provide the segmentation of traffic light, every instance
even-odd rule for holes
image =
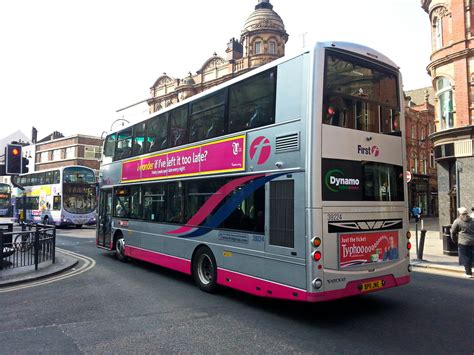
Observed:
[[[29,166],[29,159],[25,157],[22,157],[21,168],[21,173],[24,174],[28,173],[29,171],[28,164]]]
[[[22,146],[17,144],[7,144],[6,151],[6,175],[14,175],[21,174],[22,160]]]

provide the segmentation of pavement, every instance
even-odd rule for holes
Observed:
[[[464,274],[464,268],[458,264],[458,256],[446,255],[443,251],[443,240],[440,231],[439,223],[437,218],[426,218],[416,224],[413,220],[410,223],[411,239],[412,247],[410,254],[411,263],[414,268],[421,268],[442,270],[459,274]],[[34,265],[25,267],[0,270],[0,288],[14,285],[44,278],[59,274],[74,267],[78,264],[79,260],[73,256],[65,253],[57,249],[56,254],[56,259],[54,264],[50,261],[40,264],[38,270],[35,270]],[[422,259],[417,258],[416,234],[418,234],[418,241],[421,242],[421,232],[422,228],[426,230]]]
[[[410,254],[411,263],[413,267],[428,268],[441,270],[463,274],[465,271],[463,266],[459,265],[459,260],[457,255],[446,255],[443,250],[443,238],[440,232],[441,229],[438,218],[424,218],[416,224],[413,219],[410,222],[411,241],[412,247]],[[416,245],[416,234],[418,234],[418,243],[421,247],[421,229],[426,229],[422,258],[418,260],[417,255],[418,249]]]

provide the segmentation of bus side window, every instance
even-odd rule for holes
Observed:
[[[118,160],[130,157],[132,150],[132,128],[130,127],[120,132],[119,132],[115,151],[114,160]]]
[[[133,128],[133,141],[132,152],[132,156],[140,155],[144,153],[146,148],[145,129],[145,123],[138,123],[140,124],[136,124]]]
[[[147,139],[149,146],[149,152],[154,152],[160,150],[166,149],[168,146],[167,134],[168,132],[168,113],[161,115],[153,118],[146,123],[147,129]]]
[[[53,210],[60,210],[61,208],[61,197],[59,194],[58,196],[54,196],[53,201]]]
[[[191,104],[190,125],[190,142],[194,142],[218,136],[224,133],[225,111],[225,90],[222,90],[217,93],[199,100]]]
[[[116,134],[111,134],[113,135],[108,135],[106,138],[104,146],[104,151],[103,153],[105,157],[109,157],[111,158],[114,156],[116,139]]]
[[[183,106],[185,107],[180,107],[171,111],[169,115],[169,124],[170,128],[169,135],[170,139],[168,147],[172,147],[182,145],[187,143],[187,136],[186,132],[187,128],[187,106]]]
[[[255,77],[247,79],[239,83],[235,84],[229,88],[229,127],[228,129],[230,133],[263,126],[274,123],[275,91],[275,73],[273,69],[263,73]]]

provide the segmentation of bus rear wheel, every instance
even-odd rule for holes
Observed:
[[[115,254],[117,259],[122,262],[126,262],[128,261],[128,257],[125,254],[125,242],[123,236],[120,234],[117,238],[115,244]]]
[[[213,293],[217,291],[217,266],[215,258],[211,250],[207,247],[200,247],[197,251],[193,259],[192,269],[195,282],[200,289],[206,292]]]

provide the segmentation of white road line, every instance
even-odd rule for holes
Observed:
[[[13,286],[0,289],[0,293],[5,293],[28,288],[47,284],[62,280],[67,278],[81,274],[93,268],[96,264],[95,260],[89,257],[66,250],[60,248],[56,248],[63,253],[76,258],[84,262],[79,268],[73,268],[66,271],[58,275],[36,281],[29,282],[24,284],[15,285]]]

